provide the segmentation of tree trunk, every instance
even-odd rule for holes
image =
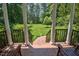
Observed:
[[[67,36],[66,40],[66,44],[70,44],[72,33],[72,27],[74,18],[75,8],[75,3],[71,4],[71,12],[70,16],[71,14],[70,18],[69,23]]]
[[[51,41],[50,41],[53,45],[55,42],[55,32],[56,20],[56,16],[57,4],[55,3],[56,4],[52,4],[53,8],[51,18],[52,18],[52,22],[51,33]]]
[[[11,34],[9,23],[8,16],[7,7],[6,3],[3,3],[2,6],[3,14],[4,20],[6,31],[7,36],[9,45],[12,45],[13,44]]]
[[[28,32],[27,19],[27,6],[24,2],[22,5],[23,18],[24,28],[24,34],[25,44],[28,45],[29,45],[29,41]]]

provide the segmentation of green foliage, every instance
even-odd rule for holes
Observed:
[[[64,19],[62,17],[58,17],[57,20],[57,25],[62,26],[64,24],[62,19]]]
[[[51,17],[46,16],[44,19],[43,24],[50,25],[51,25],[52,22]]]
[[[11,3],[13,4],[6,4],[8,5],[7,9],[8,7],[8,14],[10,22],[10,24],[15,23],[22,23],[22,13],[21,4],[15,4]]]
[[[22,30],[24,28],[23,24],[13,24],[12,29],[14,29],[18,30],[18,29]]]
[[[28,15],[28,23],[32,24],[33,23],[44,23],[45,20],[49,23],[51,15],[53,14],[51,13],[53,8],[53,4],[52,3],[44,4],[46,3],[39,4],[33,3],[35,4],[31,3],[26,5],[28,6],[28,8],[27,13],[28,11],[27,15],[28,13],[27,17]],[[66,26],[68,25],[68,22],[70,17],[69,14],[70,16],[71,4],[67,3],[62,4],[64,3],[58,3],[57,6],[57,26],[63,26],[61,25]],[[12,3],[8,3],[10,4],[7,4],[8,12],[9,19],[10,23],[9,21],[10,24],[14,23],[12,24],[17,23],[21,23],[22,24],[23,23],[22,19],[23,21],[22,14],[21,4],[17,3],[19,4]],[[79,19],[78,21],[79,17],[79,4],[76,4],[75,9],[75,17],[74,24],[72,24],[76,27],[75,28],[79,29]],[[0,4],[0,23],[4,24],[3,19],[2,6],[2,4]],[[48,20],[45,19],[48,17]]]
[[[0,31],[4,31],[4,27],[1,23],[0,26]]]
[[[50,4],[43,4],[45,3],[41,4],[31,3],[26,5],[28,5],[28,11],[27,9],[28,14],[27,12],[28,16],[27,14],[28,19],[28,23],[30,23],[30,25],[28,25],[29,31],[32,33],[29,35],[32,35],[32,39],[34,39],[32,41],[38,37],[44,35],[46,35],[46,32],[47,34],[50,28],[50,25],[53,19],[51,19],[51,17],[52,13],[51,13],[53,9],[53,4],[49,3]],[[23,23],[23,19],[22,14],[21,4],[14,4],[16,3],[12,4],[11,3],[7,4],[8,11],[9,21],[11,29],[12,30],[13,29],[15,29],[20,30],[18,29],[22,30],[24,27],[22,23]],[[68,23],[70,19],[70,14],[71,8],[70,10],[71,6],[69,3],[66,3],[62,4],[64,3],[60,3],[58,4],[57,5],[57,18],[56,23],[57,27],[55,28],[59,29],[57,28],[66,29],[68,28]],[[73,29],[78,30],[79,30],[79,4],[76,4],[75,9],[75,18],[73,24]],[[5,30],[3,18],[2,6],[0,3],[0,31],[1,31]],[[62,37],[61,36],[59,32],[57,37],[61,38],[62,39],[64,38]],[[72,41],[74,41],[78,40],[78,38],[75,38],[79,36],[79,35],[75,35],[75,36],[76,37],[72,39],[77,39],[75,40]],[[37,23],[37,24],[35,24],[33,23]],[[38,23],[42,23],[40,24],[38,24]],[[19,34],[18,32],[17,35]],[[63,40],[58,40],[61,41]]]
[[[66,15],[68,16],[61,17],[57,17],[57,23],[56,21],[57,25],[58,26],[68,26],[69,21],[70,17],[70,15]]]

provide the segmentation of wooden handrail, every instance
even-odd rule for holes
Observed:
[[[62,40],[64,41],[62,41],[63,43],[66,39],[67,35],[67,29],[56,29],[56,31],[55,40],[59,42]],[[78,34],[79,36],[79,31],[75,30],[72,31],[72,37],[71,35],[72,39],[71,37],[71,43],[73,43],[75,38],[76,41],[77,40],[79,39],[77,38],[79,38]],[[48,39],[48,37],[50,37],[51,34],[51,30],[48,30],[50,31],[46,34],[46,38]],[[46,41],[50,41],[50,39],[50,38],[49,39],[49,40]],[[78,43],[79,41],[77,41]],[[77,42],[75,42],[75,43],[76,43]]]

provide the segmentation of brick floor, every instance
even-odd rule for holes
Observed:
[[[46,40],[46,36],[43,36],[39,37],[34,41],[32,46],[28,47],[24,47],[23,45],[21,51],[23,56],[56,56],[57,54],[58,49],[57,46],[53,45],[49,44],[51,43],[46,43],[45,40]]]

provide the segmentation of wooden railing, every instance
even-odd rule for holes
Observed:
[[[57,42],[62,42],[63,40],[63,43],[66,39],[67,31],[66,29],[56,29],[56,36],[55,34],[56,37],[55,38]]]
[[[11,30],[11,34],[13,42],[14,43],[24,43],[25,39],[24,41],[24,31],[22,30]],[[0,34],[0,48],[5,46],[8,45],[8,41],[6,33],[6,31],[1,31]],[[32,35],[29,30],[29,40],[32,44]]]
[[[13,30],[11,31],[12,35],[12,39],[14,43],[23,43],[25,41],[24,38],[24,31],[22,30]],[[28,31],[29,35],[29,40],[32,44],[32,33],[31,35],[30,31]]]
[[[72,35],[71,39],[72,38],[71,42],[72,44],[77,43],[79,43],[79,31],[73,30]]]
[[[7,41],[6,31],[1,31],[0,34],[0,48],[2,48],[7,45],[8,45],[8,39]]]
[[[58,42],[65,42],[66,41],[67,33],[67,29],[56,29],[55,41]],[[79,31],[74,30],[72,31],[71,42],[72,44],[77,43],[79,42]],[[46,41],[49,42],[50,40],[50,34],[51,36],[50,32],[52,31],[49,31],[46,36]]]
[[[24,42],[24,34],[23,30],[13,30],[11,31],[12,37],[12,39],[14,43],[17,43]]]
[[[16,43],[18,43],[22,42],[23,44],[24,40],[24,31],[22,30],[12,30],[11,33],[13,42]],[[67,35],[67,29],[56,29],[56,37],[55,41],[58,42],[65,42]],[[6,36],[6,31],[1,31],[0,34],[0,47],[2,47],[8,45],[7,34]],[[79,31],[73,30],[72,35],[71,39],[72,37],[71,42],[72,44],[77,43],[79,42]],[[46,36],[46,40],[47,42],[50,41],[50,31],[49,31]],[[29,30],[29,40],[32,44],[33,41],[32,40],[32,35]]]

